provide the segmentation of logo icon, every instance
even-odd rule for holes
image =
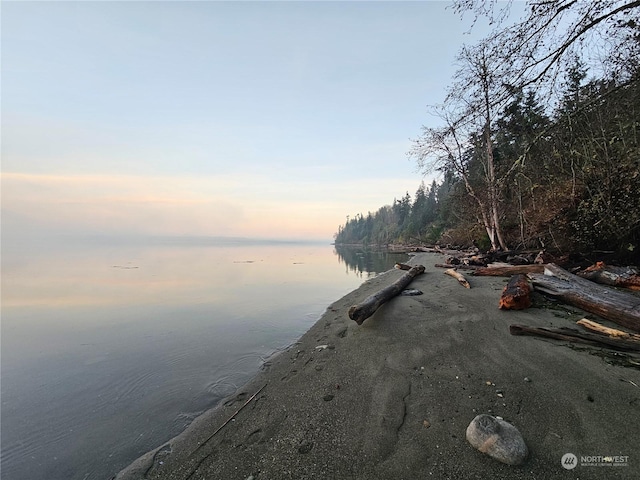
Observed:
[[[571,453],[567,453],[562,456],[561,460],[561,464],[564,469],[570,470],[574,469],[577,465],[577,456]]]

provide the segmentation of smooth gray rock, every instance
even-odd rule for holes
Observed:
[[[501,419],[486,414],[482,414],[475,417],[469,425],[466,431],[466,437],[470,444],[481,452],[503,463],[511,465],[519,465],[523,463],[528,455],[528,449],[521,434],[516,427]]]

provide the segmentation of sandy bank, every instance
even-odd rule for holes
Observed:
[[[369,479],[461,479],[640,478],[640,387],[640,370],[612,365],[596,354],[600,349],[571,348],[562,343],[535,338],[510,336],[508,329],[510,322],[538,326],[568,326],[580,316],[569,311],[535,308],[517,312],[500,311],[496,306],[506,278],[470,277],[470,291],[432,266],[443,259],[435,254],[417,254],[411,263],[425,265],[428,269],[409,286],[424,291],[422,296],[394,298],[360,326],[346,316],[349,307],[402,275],[402,271],[391,271],[374,278],[330,306],[320,320],[294,345],[268,363],[262,372],[219,407],[201,416],[182,435],[141,458],[117,476],[117,480],[146,479]],[[503,465],[472,448],[464,439],[467,425],[479,412],[499,415],[520,429],[531,452],[528,461],[521,467]],[[600,466],[580,464],[581,456],[629,456],[626,466]],[[561,467],[561,457],[568,452],[577,455],[579,465],[571,471]],[[204,442],[261,387],[260,393],[228,424]]]

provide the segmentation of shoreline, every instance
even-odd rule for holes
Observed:
[[[409,285],[424,292],[422,296],[393,298],[360,326],[348,318],[347,309],[398,278],[403,272],[394,269],[372,278],[328,307],[320,319],[293,345],[269,359],[261,372],[218,406],[197,418],[183,433],[141,457],[116,476],[116,480],[209,478],[268,479],[293,478],[349,478],[368,479],[413,478],[584,478],[640,478],[640,455],[631,450],[640,440],[634,421],[640,412],[640,371],[609,364],[596,354],[601,348],[568,347],[561,342],[509,335],[508,324],[519,323],[535,326],[567,326],[580,312],[535,308],[519,311],[498,311],[498,300],[506,278],[469,277],[472,288],[468,290],[433,266],[442,257],[431,253],[417,253],[409,263],[425,265],[426,271]],[[497,414],[520,429],[531,454],[520,468],[502,464],[473,449],[464,437],[469,422],[479,413]],[[579,465],[570,473],[559,462],[566,452],[581,456],[628,456],[628,463],[616,469]]]

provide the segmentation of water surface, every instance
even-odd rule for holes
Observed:
[[[369,276],[392,267],[393,263],[407,257],[390,254],[338,249],[326,244],[276,243],[272,242],[168,239],[163,241],[77,243],[64,247],[2,246],[2,410],[2,477],[9,480],[105,480],[139,456],[181,432],[199,414],[213,406],[256,373],[267,357],[293,343],[319,318],[329,304],[361,284]]]

